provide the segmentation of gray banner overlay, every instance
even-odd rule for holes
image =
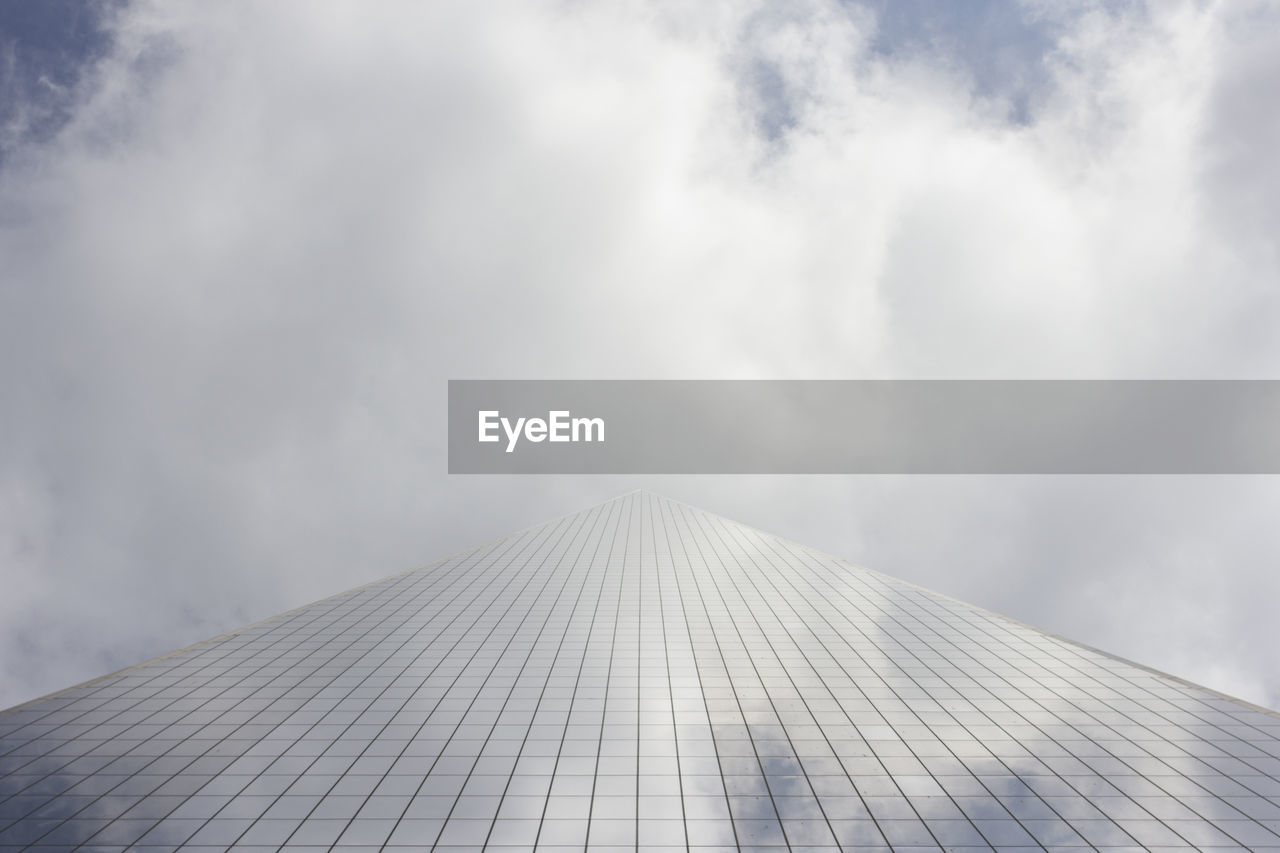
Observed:
[[[815,381],[773,380],[450,380],[448,393],[449,471],[456,474],[737,474],[1280,474],[1280,380],[1077,381],[1073,380],[885,380]]]

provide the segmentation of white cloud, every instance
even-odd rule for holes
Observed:
[[[0,385],[6,393],[0,460],[0,525],[7,548],[0,656],[7,701],[17,701],[633,487],[624,479],[448,479],[443,456],[444,380],[451,377],[1270,376],[1276,371],[1274,218],[1273,113],[1253,96],[1280,80],[1266,30],[1236,20],[1267,9],[1183,3],[1030,17],[1057,45],[1004,92],[955,57],[877,49],[873,14],[815,0],[785,7],[669,4],[135,4],[120,13],[116,44],[57,140],[25,151],[1,173]],[[1280,667],[1255,601],[1274,598],[1271,482],[1084,481],[817,479],[655,482],[682,497],[1080,638],[1275,703]],[[1213,600],[1192,633],[1178,602]],[[1029,98],[1025,117],[1008,107],[1014,96]]]

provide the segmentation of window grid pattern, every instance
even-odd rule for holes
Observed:
[[[635,493],[0,714],[0,847],[43,851],[302,850],[698,851],[1280,850],[1280,717],[696,509],[646,493]]]

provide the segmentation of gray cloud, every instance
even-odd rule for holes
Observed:
[[[446,378],[999,376],[1198,377],[1275,375],[1273,197],[1273,113],[1253,97],[1277,85],[1261,7],[1098,6],[1066,15],[1028,4],[986,68],[961,22],[933,22],[921,39],[876,11],[812,1],[779,12],[654,3],[634,6],[382,4],[130,4],[111,22],[114,49],[84,71],[66,122],[51,140],[26,140],[0,173],[0,537],[5,595],[0,597],[0,705],[22,700],[642,485],[1255,701],[1280,704],[1280,665],[1264,603],[1277,597],[1272,479],[982,478],[449,478],[444,468]]]

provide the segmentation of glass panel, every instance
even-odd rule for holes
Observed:
[[[681,504],[638,492],[0,714],[0,845],[10,848],[166,846],[310,847],[553,850],[804,848],[1168,847],[1280,849],[1280,718]]]

